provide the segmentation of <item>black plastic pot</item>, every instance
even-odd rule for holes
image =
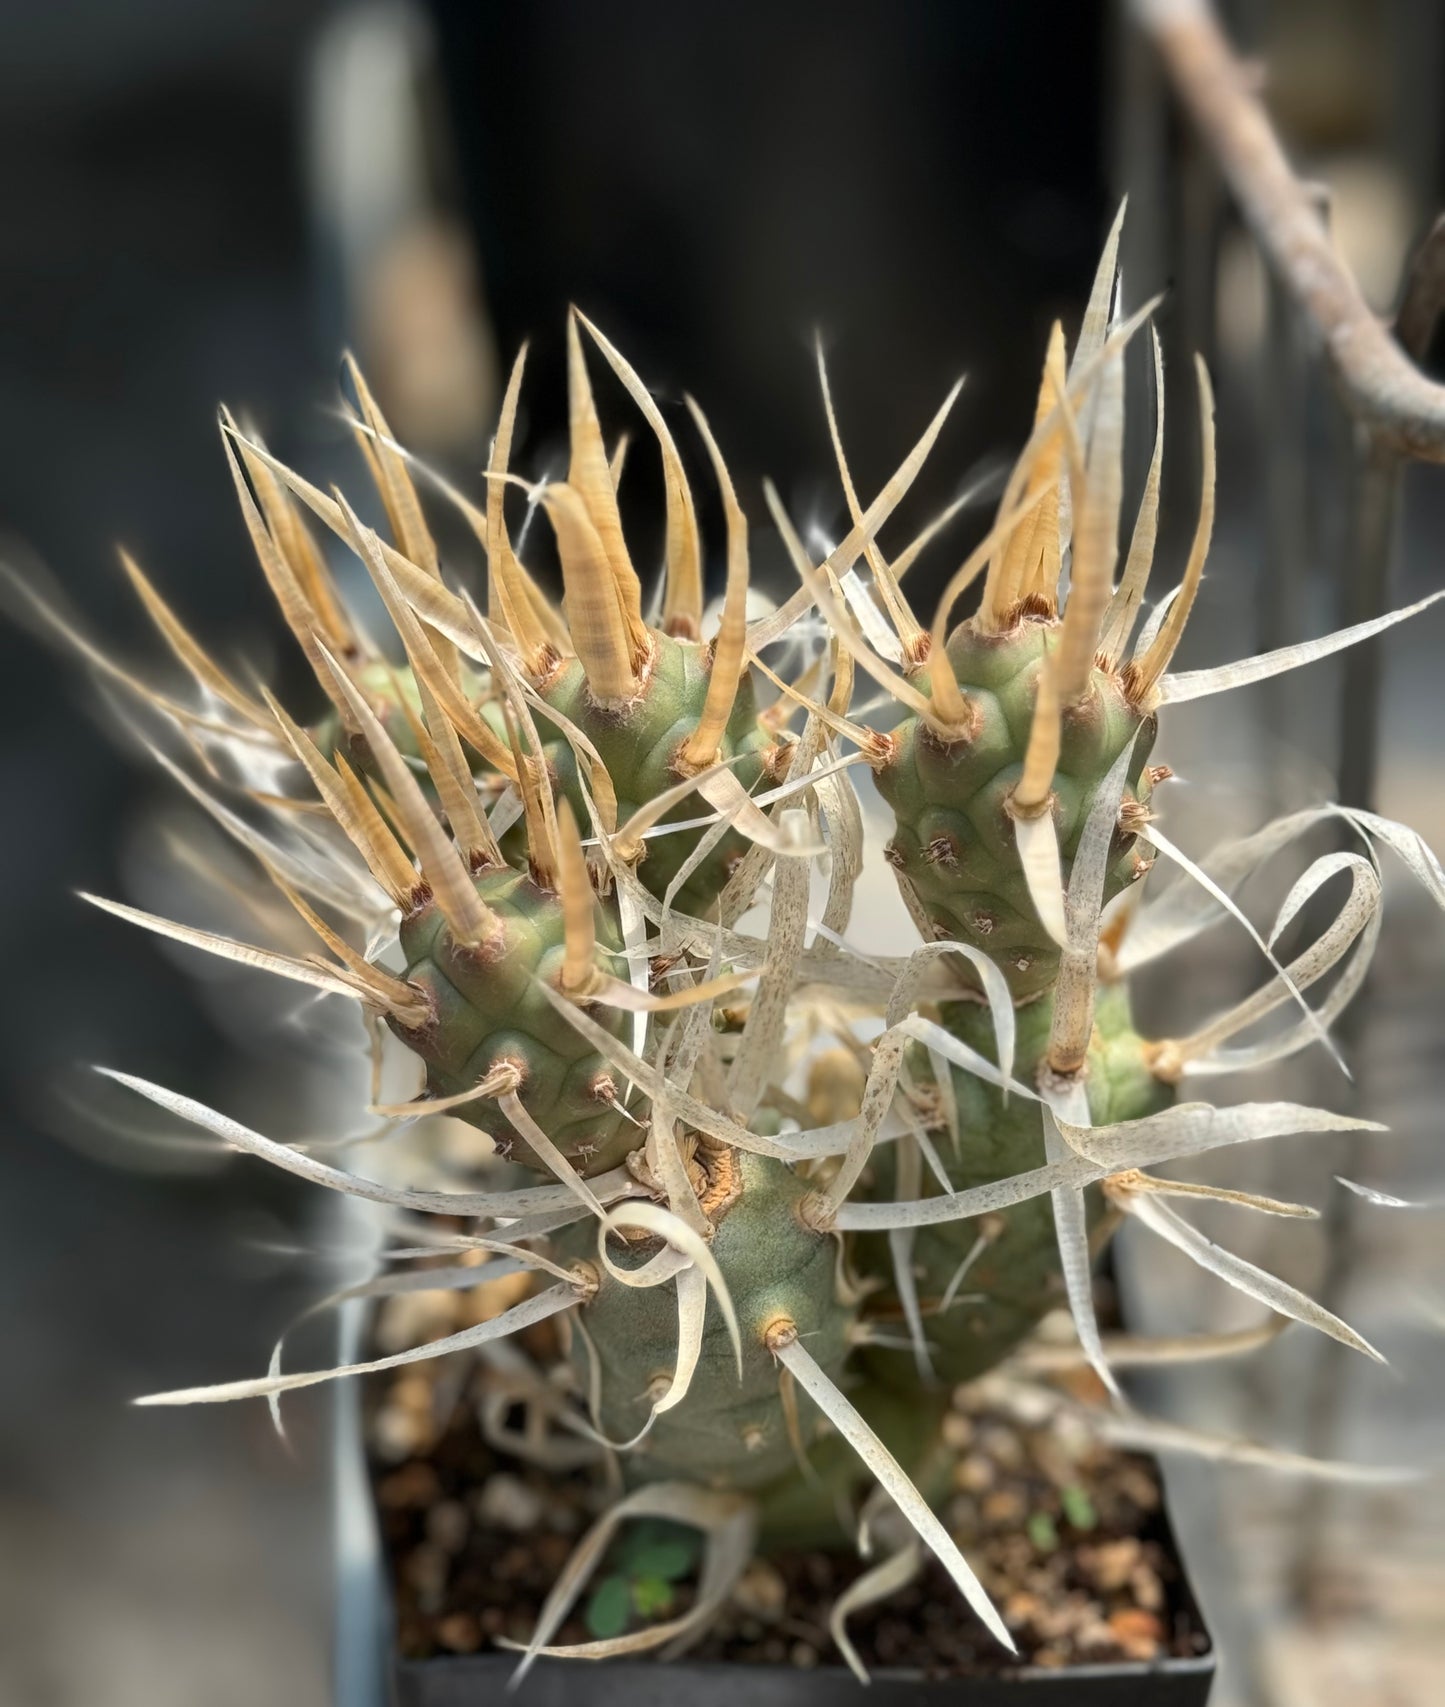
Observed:
[[[515,1702],[520,1707],[677,1707],[734,1707],[745,1698],[748,1707],[834,1707],[841,1701],[856,1700],[860,1707],[1032,1707],[1205,1707],[1215,1670],[1212,1657],[1167,1661],[1156,1667],[1122,1665],[1049,1670],[1030,1669],[1005,1678],[936,1681],[880,1672],[866,1688],[842,1667],[822,1666],[811,1671],[750,1665],[743,1670],[711,1664],[624,1662],[540,1662],[518,1692],[506,1693],[515,1655],[478,1656],[401,1663],[395,1670],[394,1707],[478,1707]]]
[[[910,1674],[879,1671],[865,1690],[841,1664],[808,1670],[752,1665],[740,1668],[684,1661],[664,1666],[648,1660],[602,1662],[539,1661],[517,1691],[507,1690],[517,1657],[503,1652],[415,1661],[401,1658],[396,1650],[360,1423],[360,1393],[355,1382],[338,1383],[335,1417],[334,1505],[337,1582],[335,1677],[335,1707],[583,1707],[732,1707],[834,1707],[837,1702],[854,1700],[866,1707],[1101,1707],[1206,1707],[1215,1671],[1214,1651],[1192,1658],[1047,1670],[1031,1668],[1000,1678],[934,1681]],[[1204,1627],[1180,1561],[1181,1596],[1198,1628]],[[1178,1562],[1178,1552],[1165,1517],[1160,1537]]]

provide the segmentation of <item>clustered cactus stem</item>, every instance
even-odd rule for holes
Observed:
[[[1071,355],[1059,324],[1049,335],[1034,424],[988,527],[925,622],[902,583],[956,504],[889,561],[879,538],[944,429],[958,386],[871,504],[855,490],[821,353],[818,374],[851,527],[816,563],[770,485],[766,503],[800,577],[797,592],[750,626],[748,516],[702,410],[687,406],[725,517],[725,592],[716,633],[703,637],[704,552],[684,457],[654,398],[616,347],[576,312],[566,326],[571,461],[565,479],[535,486],[513,472],[525,351],[511,371],[480,504],[437,481],[475,530],[489,574],[480,604],[443,566],[405,454],[353,362],[354,428],[390,537],[286,467],[223,410],[222,443],[259,564],[320,691],[307,721],[221,668],[127,557],[124,568],[194,694],[156,691],[35,600],[47,624],[182,744],[160,758],[292,908],[310,946],[256,946],[107,901],[100,906],[166,935],[352,1002],[423,1080],[414,1101],[372,1103],[390,1126],[455,1115],[493,1140],[473,1178],[398,1179],[438,1171],[424,1148],[366,1178],[128,1074],[121,1082],[237,1148],[376,1207],[401,1257],[368,1294],[419,1286],[415,1252],[460,1253],[437,1287],[521,1272],[534,1288],[502,1314],[415,1349],[332,1370],[265,1376],[148,1400],[198,1403],[264,1395],[490,1343],[551,1317],[567,1363],[532,1391],[539,1427],[620,1466],[620,1487],[544,1608],[525,1663],[544,1651],[618,1527],[636,1516],[676,1518],[707,1536],[696,1602],[684,1616],[584,1647],[589,1657],[696,1640],[749,1557],[781,1532],[828,1536],[872,1481],[918,1537],[860,1583],[836,1621],[849,1609],[898,1587],[930,1548],[1001,1644],[1010,1632],[932,1507],[941,1393],[986,1374],[1009,1392],[1038,1377],[1025,1342],[1046,1311],[1067,1300],[1078,1347],[1114,1397],[1090,1416],[1116,1438],[1151,1438],[1115,1384],[1130,1344],[1100,1336],[1090,1291],[1092,1258],[1121,1219],[1132,1218],[1268,1308],[1375,1355],[1353,1329],[1279,1279],[1206,1240],[1168,1200],[1205,1196],[1276,1215],[1311,1211],[1150,1171],[1224,1145],[1370,1123],[1291,1103],[1175,1101],[1188,1079],[1260,1065],[1319,1042],[1361,981],[1379,926],[1375,845],[1388,845],[1444,901],[1441,867],[1413,833],[1374,815],[1322,806],[1192,862],[1156,824],[1156,794],[1171,772],[1149,761],[1161,708],[1294,668],[1424,607],[1235,665],[1178,674],[1172,667],[1210,549],[1215,471],[1213,398],[1202,362],[1196,372],[1203,446],[1198,523],[1179,586],[1140,623],[1155,550],[1164,437],[1164,365],[1150,332],[1156,420],[1147,478],[1122,559],[1124,364],[1152,306],[1120,316],[1116,221]],[[1261,990],[1185,1038],[1144,1040],[1131,1018],[1126,975],[1239,912],[1230,893],[1250,870],[1333,816],[1359,843],[1308,866],[1261,946],[1271,965]],[[591,343],[657,442],[666,502],[664,578],[649,621],[588,370]],[[867,766],[894,819],[883,853],[923,943],[893,957],[859,953],[847,936],[866,835],[849,771]],[[506,500],[519,487],[548,519],[561,565],[560,610],[513,545]],[[350,613],[312,520],[363,566],[395,631],[382,649]],[[1351,888],[1332,923],[1286,968],[1268,946],[1317,889],[1343,873]],[[852,701],[866,675],[898,710],[875,724]],[[1160,853],[1184,869],[1152,902],[1138,892]],[[1269,1457],[1268,1448],[1198,1437],[1213,1456]],[[1291,1003],[1300,1016],[1241,1045],[1235,1038]],[[417,1228],[435,1216],[465,1218],[469,1232]],[[977,610],[955,622],[959,600],[981,581]],[[1303,992],[1339,968],[1317,1008]]]

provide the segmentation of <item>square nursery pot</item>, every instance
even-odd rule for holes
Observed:
[[[361,1389],[356,1381],[337,1383],[333,1474],[336,1593],[334,1677],[336,1707],[582,1707],[735,1707],[831,1707],[855,1699],[861,1707],[1162,1707],[1206,1707],[1217,1665],[1212,1647],[1196,1657],[1048,1669],[1026,1667],[1008,1675],[935,1680],[911,1673],[878,1669],[865,1689],[841,1663],[808,1670],[753,1664],[730,1666],[684,1660],[665,1665],[646,1659],[596,1663],[540,1660],[517,1690],[507,1688],[517,1657],[504,1651],[422,1660],[405,1659],[397,1649],[361,1426]],[[1164,1543],[1179,1569],[1175,1596],[1199,1631],[1205,1628],[1163,1511],[1154,1536]]]

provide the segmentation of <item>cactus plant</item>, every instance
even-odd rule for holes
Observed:
[[[1210,547],[1214,480],[1212,395],[1198,366],[1203,455],[1199,522],[1178,593],[1160,601],[1131,651],[1154,554],[1163,435],[1163,369],[1153,343],[1158,419],[1148,478],[1119,573],[1125,360],[1148,316],[1115,314],[1116,223],[1072,354],[1053,330],[1034,425],[988,529],[925,626],[899,585],[928,532],[890,562],[878,537],[940,433],[946,404],[871,506],[859,504],[824,387],[852,529],[816,564],[768,491],[802,584],[772,615],[747,625],[749,523],[704,416],[691,409],[726,515],[726,590],[718,633],[703,640],[702,549],[684,459],[653,399],[618,350],[577,314],[568,319],[571,462],[565,481],[534,487],[510,471],[524,359],[513,368],[481,501],[455,494],[486,552],[489,592],[481,604],[443,578],[413,474],[358,374],[355,426],[390,522],[386,540],[223,415],[223,441],[256,554],[325,700],[310,725],[223,672],[131,565],[142,600],[200,691],[195,702],[161,694],[87,650],[204,758],[211,781],[167,760],[206,807],[241,839],[326,952],[288,955],[101,903],[140,924],[353,1002],[425,1069],[417,1100],[381,1113],[400,1122],[456,1114],[492,1137],[498,1157],[470,1179],[406,1183],[348,1172],[174,1093],[118,1072],[113,1077],[250,1154],[383,1208],[390,1236],[416,1247],[416,1218],[450,1217],[424,1248],[486,1252],[483,1267],[436,1271],[438,1288],[520,1271],[533,1283],[509,1309],[411,1350],[332,1370],[266,1375],[148,1401],[209,1402],[265,1395],[478,1346],[558,1317],[568,1362],[535,1392],[544,1418],[620,1460],[623,1484],[544,1609],[523,1665],[544,1652],[613,1534],[632,1519],[683,1524],[706,1537],[699,1589],[685,1612],[630,1632],[603,1606],[588,1657],[697,1639],[750,1556],[783,1530],[841,1535],[836,1514],[875,1480],[1003,1645],[1010,1632],[929,1501],[940,1449],[938,1393],[1001,1366],[1054,1302],[1068,1299],[1082,1360],[1118,1393],[1090,1293],[1092,1255],[1127,1215],[1266,1305],[1374,1356],[1355,1330],[1284,1283],[1203,1239],[1169,1200],[1203,1193],[1279,1214],[1296,1207],[1162,1178],[1152,1169],[1226,1144],[1369,1123],[1297,1104],[1176,1102],[1182,1081],[1319,1045],[1368,964],[1380,892],[1372,846],[1388,844],[1442,897],[1445,877],[1419,838],[1382,818],[1346,812],[1362,847],[1316,860],[1289,894],[1281,924],[1332,876],[1348,875],[1349,897],[1321,936],[1240,1005],[1186,1039],[1144,1040],[1129,1013],[1127,972],[1236,912],[1228,891],[1244,871],[1338,809],[1320,808],[1194,866],[1157,827],[1155,793],[1169,772],[1149,763],[1160,708],[1294,667],[1422,608],[1243,664],[1181,674],[1171,668]],[[585,332],[642,414],[663,459],[667,559],[657,621],[647,621],[584,355]],[[896,820],[884,852],[923,944],[892,959],[858,953],[846,935],[864,844],[849,768],[868,766]],[[395,626],[396,653],[374,652],[340,599],[306,511],[364,564]],[[552,523],[564,586],[559,610],[513,548],[505,501],[521,485]],[[891,728],[852,715],[852,685],[863,671],[901,708]],[[798,633],[822,638],[791,683],[763,655]],[[1141,883],[1160,852],[1185,863],[1184,881],[1143,903]],[[1228,1047],[1234,1034],[1289,1003],[1302,1017],[1250,1047]],[[369,1290],[418,1286],[412,1254]],[[1344,969],[1316,1009],[1303,992],[1334,965]],[[954,625],[956,601],[979,579],[978,610]],[[814,868],[827,879],[821,915],[811,911]]]

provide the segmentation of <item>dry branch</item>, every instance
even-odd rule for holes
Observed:
[[[1349,412],[1381,442],[1401,455],[1437,462],[1445,461],[1445,387],[1425,379],[1366,301],[1357,282],[1332,243],[1311,191],[1293,172],[1244,63],[1228,43],[1207,0],[1134,0],[1135,16],[1160,53],[1172,85],[1205,140],[1271,266],[1321,342],[1342,389]]]

